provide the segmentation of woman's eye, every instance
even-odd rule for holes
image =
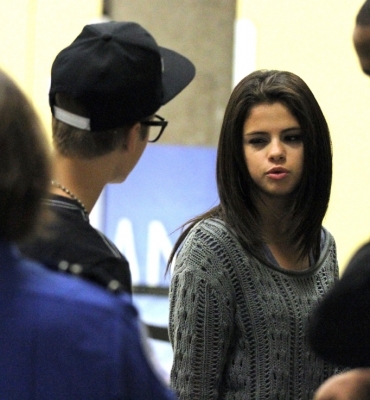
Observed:
[[[295,134],[293,135],[289,135],[285,137],[285,141],[290,142],[301,142],[302,140],[302,135],[300,134]]]
[[[266,143],[266,140],[262,138],[252,138],[248,140],[247,143],[253,145],[260,145]]]

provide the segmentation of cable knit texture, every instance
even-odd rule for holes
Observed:
[[[301,272],[289,271],[263,263],[246,252],[232,232],[219,219],[208,219],[197,224],[188,235],[176,260],[170,291],[170,338],[174,351],[174,360],[170,382],[181,400],[214,399],[299,400],[312,399],[315,389],[328,377],[340,371],[336,367],[318,359],[309,349],[306,338],[306,328],[309,315],[312,309],[339,277],[334,239],[327,230],[319,261],[308,270]]]

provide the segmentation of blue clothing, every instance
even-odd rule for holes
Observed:
[[[174,400],[173,394],[158,378],[146,357],[140,334],[138,315],[128,295],[113,295],[96,285],[71,276],[51,271],[36,263],[23,259],[15,247],[4,241],[0,242],[0,400],[56,400],[153,399]]]

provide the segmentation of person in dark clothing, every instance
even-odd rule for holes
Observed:
[[[369,338],[370,326],[370,243],[367,243],[355,254],[346,268],[341,278],[331,291],[330,290],[316,310],[309,329],[311,346],[323,358],[347,367],[370,367],[370,342]]]
[[[308,336],[311,347],[322,359],[340,364],[353,369],[327,380],[318,390],[315,396],[314,400],[348,400],[352,399],[363,400],[370,398],[370,342],[369,338],[370,328],[370,241],[361,247],[353,256],[339,281],[320,303],[314,312],[308,330]],[[353,43],[362,69],[365,74],[370,76],[370,0],[366,0],[358,12],[353,33]]]
[[[52,66],[49,100],[53,117],[52,123],[54,152],[53,163],[53,177],[50,189],[51,195],[44,200],[56,216],[47,237],[40,237],[21,246],[23,253],[29,257],[41,261],[54,269],[64,270],[96,282],[110,290],[131,292],[131,276],[128,262],[112,242],[100,232],[93,228],[89,221],[89,215],[106,184],[123,182],[138,162],[148,143],[158,140],[168,122],[156,114],[157,110],[172,99],[190,83],[195,74],[195,68],[188,59],[174,51],[159,47],[149,32],[135,22],[111,22],[87,25],[73,42],[58,54]]]

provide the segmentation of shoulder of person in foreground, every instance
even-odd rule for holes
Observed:
[[[99,284],[111,291],[125,291],[132,294],[131,274],[127,260],[112,241],[105,235],[90,224],[88,219],[76,205],[69,199],[53,195],[43,202],[54,215],[50,222],[42,232],[21,243],[19,247],[23,255],[39,262],[54,270],[61,270],[81,277]]]
[[[18,264],[19,268],[15,269],[17,277],[7,288],[7,293],[12,292],[17,301],[7,301],[6,294],[1,295],[1,301],[14,316],[6,327],[0,328],[1,337],[10,336],[12,330],[25,341],[23,357],[30,365],[39,365],[35,379],[46,384],[42,390],[53,398],[64,395],[68,398],[78,398],[77,394],[86,395],[97,392],[92,398],[104,398],[104,392],[114,394],[116,399],[147,399],[151,398],[167,400],[173,399],[173,394],[160,379],[149,357],[137,312],[128,294],[117,295],[111,294],[99,286],[68,275],[51,271],[38,264],[31,261],[19,259]],[[32,353],[32,360],[26,355]],[[86,389],[88,380],[90,389]],[[30,382],[24,382],[26,388]],[[18,330],[20,323],[22,333]]]
[[[349,400],[353,399],[358,400],[366,400],[370,399],[370,369],[364,368],[365,369],[356,369],[333,376],[323,383],[316,392],[313,400]]]
[[[370,342],[369,338],[370,324],[370,243],[366,243],[354,256],[340,279],[319,304],[312,316],[308,332],[311,345],[318,355],[329,361],[353,368],[370,366]]]

